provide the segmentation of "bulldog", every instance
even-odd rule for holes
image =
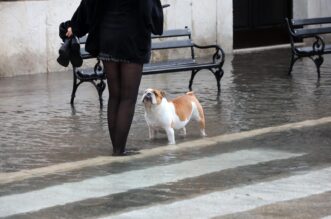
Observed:
[[[193,92],[189,92],[170,101],[167,100],[164,92],[156,89],[149,88],[145,90],[145,91],[142,97],[142,102],[145,107],[145,119],[149,128],[149,138],[154,140],[157,131],[161,129],[165,130],[168,140],[168,144],[175,144],[175,135],[174,130],[182,129],[182,135],[186,135],[186,130],[185,126],[188,124],[191,119],[197,121],[200,126],[200,132],[201,136],[206,136],[205,129],[205,118],[203,109]]]

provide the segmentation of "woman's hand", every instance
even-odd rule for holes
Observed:
[[[68,38],[72,37],[73,34],[72,29],[71,27],[68,27],[66,35]]]

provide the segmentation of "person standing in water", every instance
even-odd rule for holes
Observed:
[[[109,94],[108,109],[108,126],[113,149],[113,156],[122,156],[126,154],[126,143],[134,115],[135,107],[142,75],[143,65],[149,62],[151,54],[151,33],[158,34],[162,34],[163,30],[163,17],[162,6],[160,0],[82,0],[80,5],[72,17],[66,36],[69,37],[75,36],[81,37],[88,33],[85,49],[90,53],[102,60],[107,80]]]

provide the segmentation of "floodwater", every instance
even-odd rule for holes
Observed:
[[[69,104],[72,85],[72,72],[67,72],[15,77],[11,78],[0,78],[0,172],[11,172],[65,162],[78,160],[111,154],[112,150],[108,132],[106,107],[100,109],[96,89],[90,84],[84,84],[78,89],[74,108]],[[273,50],[232,56],[227,55],[224,67],[224,76],[221,82],[222,86],[222,93],[218,97],[216,83],[213,75],[208,71],[200,72],[195,78],[193,89],[204,108],[207,122],[206,132],[208,136],[212,136],[249,130],[311,119],[315,119],[331,115],[331,60],[327,55],[321,70],[321,79],[318,80],[314,64],[308,59],[296,63],[291,78],[287,73],[290,57],[290,49]],[[144,76],[140,88],[135,115],[127,146],[128,150],[137,150],[163,146],[167,144],[166,136],[162,135],[156,140],[152,141],[148,140],[148,129],[144,119],[144,108],[140,101],[144,89],[152,86],[165,91],[170,99],[188,91],[189,73],[175,73],[151,76]],[[176,136],[176,141],[181,142],[200,138],[198,124],[192,122],[188,128],[187,137]],[[103,98],[106,104],[108,97],[106,91]]]

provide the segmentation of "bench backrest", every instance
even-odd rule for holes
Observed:
[[[315,37],[318,35],[331,33],[331,27],[330,27],[331,23],[331,17],[324,17],[322,18],[299,19],[291,19],[293,20],[286,19],[289,31],[291,38],[300,38]],[[330,24],[330,25],[324,26],[319,26],[317,28],[316,25],[321,25],[324,24]],[[315,25],[315,26],[311,26],[311,25]]]
[[[327,24],[331,24],[331,17],[320,17],[322,18],[317,18],[299,19],[292,19],[286,18],[286,22],[288,26],[289,31],[290,31],[294,34],[296,30],[305,28],[306,26],[317,25]],[[310,28],[309,26],[308,28]]]
[[[184,48],[188,48],[190,49],[191,57],[194,61],[195,57],[194,48],[194,45],[191,38],[191,32],[189,28],[185,27],[184,29],[177,29],[167,30],[161,35],[152,35],[152,40],[153,38],[152,45],[152,49],[153,51],[157,50],[178,49]],[[155,41],[157,39],[160,41]]]
[[[185,27],[184,29],[179,29],[165,30],[163,34],[161,35],[151,35],[153,41],[152,42],[152,48],[151,48],[153,51],[160,50],[175,49],[188,48],[190,49],[191,57],[194,61],[195,57],[194,48],[194,45],[191,38],[191,32],[189,28]],[[96,57],[92,57],[89,53],[85,51],[85,44],[87,39],[87,35],[80,38],[79,37],[79,41],[81,45],[81,54],[83,59],[95,58]]]
[[[292,50],[294,53],[296,50],[296,46],[295,48],[294,42],[297,42],[298,40],[302,40],[305,38],[310,38],[312,37],[319,40],[323,41],[323,39],[318,35],[324,34],[331,33],[331,28],[329,25],[327,26],[320,26],[316,27],[311,25],[320,25],[327,24],[331,24],[331,17],[323,17],[319,18],[297,19],[290,19],[286,18],[286,21],[288,28]]]
[[[291,24],[293,28],[303,28],[301,27],[311,25],[324,24],[330,24],[331,22],[331,17],[320,17],[322,18],[318,18],[300,19],[291,19]]]

